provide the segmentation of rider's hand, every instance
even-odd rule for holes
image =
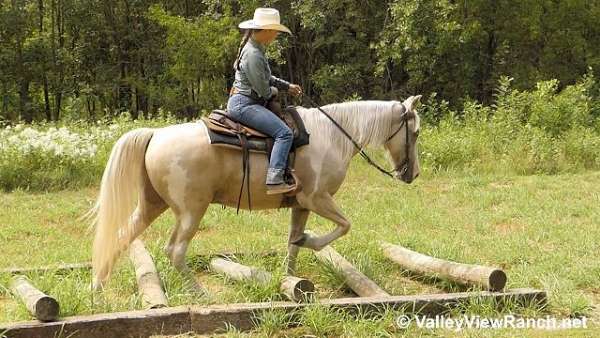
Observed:
[[[302,89],[299,85],[295,84],[290,84],[287,92],[294,96],[299,96],[303,94]]]

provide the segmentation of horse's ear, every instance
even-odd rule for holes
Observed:
[[[422,95],[418,95],[414,96],[411,96],[405,100],[403,104],[405,105],[408,111],[412,111],[416,105],[418,103],[419,103],[422,97]]]

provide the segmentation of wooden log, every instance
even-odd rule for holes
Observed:
[[[381,297],[390,296],[387,292],[382,289],[365,275],[359,271],[349,262],[342,256],[338,253],[330,246],[327,246],[319,251],[314,252],[316,256],[319,260],[332,266],[339,271],[343,276],[347,285],[360,297],[374,297],[378,296]]]
[[[36,288],[22,275],[18,275],[12,278],[10,287],[14,294],[20,297],[20,298],[24,303],[31,314],[41,321],[53,321],[57,319],[59,314],[59,304],[55,299],[45,294]]]
[[[131,244],[129,250],[129,256],[134,266],[135,270],[138,287],[144,307],[149,309],[165,307],[167,306],[168,302],[161,285],[161,281],[151,256],[140,239],[136,239]]]
[[[428,256],[405,248],[401,246],[381,241],[380,244],[386,257],[398,264],[403,268],[412,271],[424,274],[435,274],[457,282],[469,285],[479,285],[487,290],[498,291],[504,290],[507,280],[507,276],[503,271],[497,268],[475,265],[458,263]]]
[[[222,258],[215,258],[211,260],[210,265],[211,270],[218,273],[223,274],[227,277],[237,281],[244,281],[249,280],[254,281],[260,284],[267,284],[270,282],[272,277],[270,273],[258,268],[244,265]]]
[[[7,274],[18,274],[37,273],[41,274],[50,272],[55,273],[62,273],[69,272],[75,270],[91,270],[91,262],[85,262],[83,263],[77,263],[63,264],[55,266],[36,267],[14,268],[9,268],[0,270],[0,273]]]
[[[273,278],[270,273],[259,268],[244,265],[222,258],[213,258],[210,263],[211,270],[225,275],[234,280],[241,281],[250,280],[265,285],[269,284]],[[306,279],[291,276],[287,276],[282,279],[280,286],[280,292],[289,299],[297,302],[309,300],[314,293],[314,284]]]
[[[0,324],[0,332],[8,338],[41,338],[58,337],[81,338],[114,338],[149,337],[155,335],[178,335],[191,331],[191,324],[189,306],[177,307],[110,313],[68,317],[55,322],[47,323],[34,322],[8,323]]]
[[[308,301],[312,300],[315,294],[315,289],[314,285],[310,280],[293,276],[285,276],[282,281],[280,287],[280,292],[286,296],[290,300],[298,302]]]
[[[204,306],[183,306],[168,308],[68,317],[56,322],[46,323],[34,321],[15,323],[0,323],[0,332],[8,338],[42,338],[62,336],[76,338],[135,337],[157,335],[176,335],[188,332],[206,335],[224,331],[229,327],[234,327],[240,330],[246,330],[254,328],[256,317],[267,311],[277,310],[289,313],[297,313],[303,309],[314,304],[287,302],[263,302],[261,303],[245,303]],[[416,313],[423,315],[434,316],[468,304],[474,299],[487,300],[499,306],[506,303],[515,304],[531,304],[537,307],[545,306],[547,302],[547,295],[545,291],[532,289],[516,289],[503,292],[470,292],[408,296],[373,297],[326,299],[318,301],[320,306],[332,307],[350,312],[357,311],[376,314],[386,310],[403,310],[405,314]]]

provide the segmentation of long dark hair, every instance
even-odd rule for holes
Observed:
[[[251,35],[252,35],[253,29],[246,29],[243,37],[238,49],[237,57],[233,65],[234,70],[240,70],[240,58],[242,51],[243,48],[248,41]]]

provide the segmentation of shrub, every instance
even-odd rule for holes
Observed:
[[[503,172],[522,174],[544,173],[549,174],[567,171],[587,170],[600,168],[600,129],[597,121],[599,89],[592,75],[586,75],[581,82],[567,87],[559,91],[559,83],[554,80],[538,83],[534,91],[519,91],[510,87],[511,79],[506,77],[501,79],[496,91],[494,104],[488,107],[468,100],[460,112],[448,110],[446,102],[438,103],[430,98],[423,109],[425,115],[423,136],[420,140],[424,167],[436,171],[452,169],[464,169],[498,173]],[[447,111],[443,114],[437,113],[438,109]]]
[[[152,120],[139,120],[133,121],[125,114],[113,122],[101,121],[91,124],[83,122],[73,122],[68,125],[39,124],[8,126],[0,130],[0,189],[7,190],[18,188],[37,190],[45,190],[78,187],[98,183],[113,145],[117,138],[127,131],[144,126],[161,126],[175,121],[169,117],[162,117]]]

